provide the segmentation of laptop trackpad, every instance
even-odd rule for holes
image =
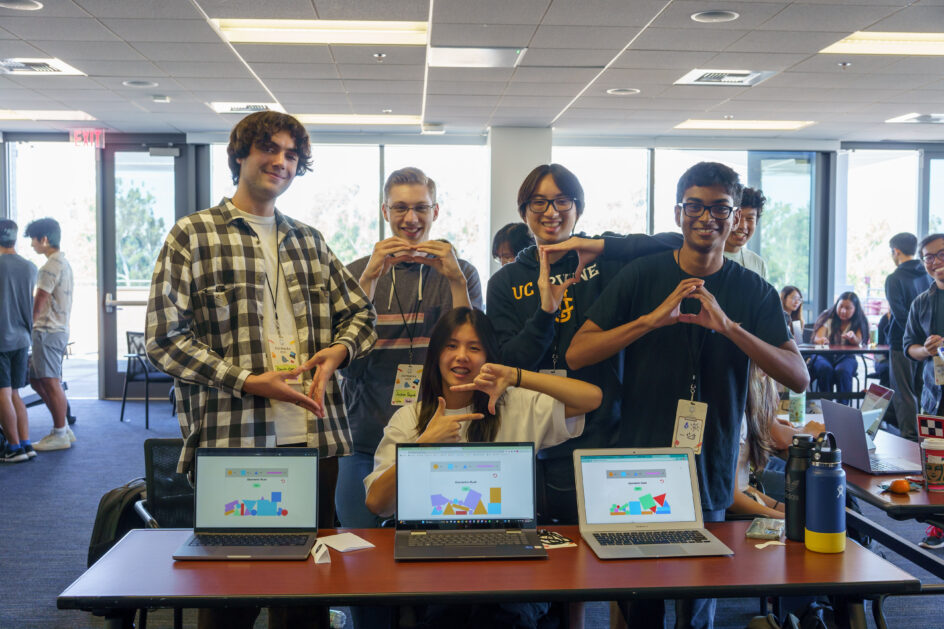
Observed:
[[[642,545],[638,547],[641,552],[642,556],[664,556],[685,555],[686,553],[681,545],[675,544],[660,544],[656,545]]]

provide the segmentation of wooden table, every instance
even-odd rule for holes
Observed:
[[[883,354],[887,359],[890,355],[890,346],[886,345],[863,346],[845,345],[836,345],[820,346],[809,344],[799,344],[798,348],[801,354],[805,359],[816,355],[828,356],[835,355],[851,355],[862,359],[866,374],[868,374],[868,365],[865,361],[865,355]],[[807,392],[807,399],[829,399],[833,400],[864,399],[864,390],[856,392]]]
[[[84,610],[107,616],[134,608],[202,607],[334,604],[339,605],[391,605],[439,602],[470,603],[490,601],[578,601],[661,598],[746,597],[780,595],[826,594],[848,597],[851,625],[865,627],[861,601],[864,596],[921,591],[920,581],[851,541],[843,554],[829,555],[808,552],[802,544],[793,542],[760,550],[744,535],[748,522],[709,523],[708,528],[735,552],[734,556],[678,559],[599,560],[580,539],[577,527],[559,527],[555,529],[578,542],[578,547],[550,550],[548,560],[411,562],[393,561],[393,529],[354,530],[357,534],[375,544],[377,548],[343,554],[331,551],[331,564],[314,564],[312,560],[292,561],[175,562],[170,556],[191,531],[179,529],[142,529],[132,531],[64,591],[57,599],[58,608]]]

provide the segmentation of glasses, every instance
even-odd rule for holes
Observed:
[[[698,218],[702,216],[705,210],[708,210],[711,216],[716,219],[722,220],[727,218],[735,208],[731,206],[721,204],[708,206],[697,202],[686,202],[681,205],[686,216],[693,218]]]
[[[930,265],[936,261],[940,263],[944,263],[944,249],[936,253],[930,253],[922,256],[922,259],[925,265]]]
[[[568,212],[573,209],[575,203],[575,199],[568,197],[559,197],[554,199],[532,198],[527,203],[528,210],[534,213],[541,214],[545,213],[552,204],[555,210],[560,213]]]
[[[402,216],[411,211],[420,216],[424,216],[428,214],[433,206],[426,204],[421,204],[413,206],[409,206],[402,204],[398,204],[393,206],[389,206],[388,208],[390,212],[397,216]]]

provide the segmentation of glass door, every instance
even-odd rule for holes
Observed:
[[[176,161],[181,159],[179,148],[113,145],[103,151],[103,201],[101,253],[102,257],[100,290],[102,295],[100,382],[102,398],[121,399],[128,349],[127,332],[145,332],[145,312],[154,265],[166,235],[175,222],[176,210]],[[144,399],[144,383],[134,382],[129,385],[128,398]],[[158,400],[165,396],[170,384],[151,384],[150,395]]]

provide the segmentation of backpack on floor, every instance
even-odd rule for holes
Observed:
[[[136,512],[134,506],[137,501],[145,497],[146,484],[144,478],[136,478],[121,486],[106,492],[101,498],[96,516],[90,541],[87,564],[89,568],[95,562],[130,530],[137,528],[144,528],[143,522]]]

